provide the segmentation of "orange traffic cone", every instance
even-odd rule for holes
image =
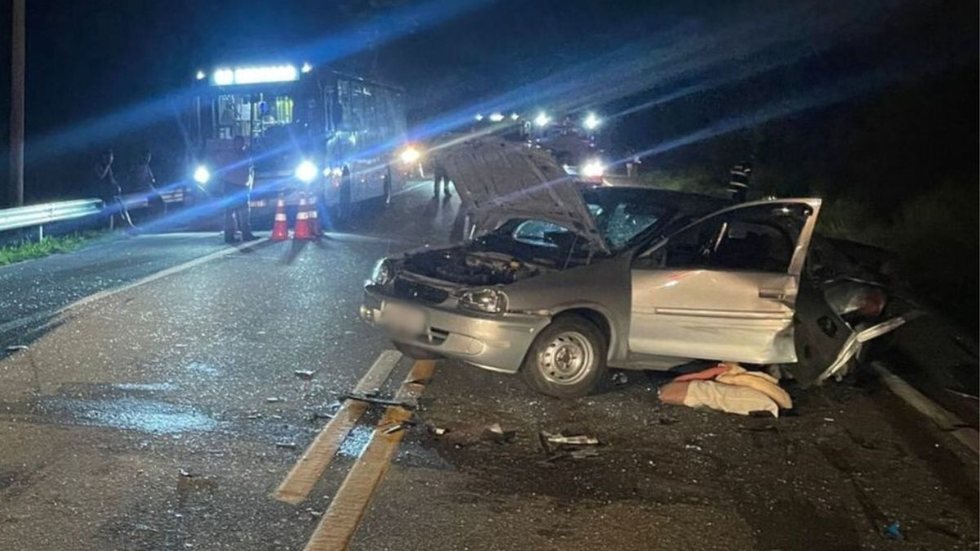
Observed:
[[[287,240],[289,236],[288,225],[285,209],[285,201],[282,195],[280,195],[277,202],[277,206],[274,219],[274,223],[270,239],[272,241],[282,241]]]
[[[318,218],[317,203],[317,199],[316,194],[311,194],[309,204],[309,217],[312,234],[314,239],[319,239],[322,233],[322,229]]]
[[[308,240],[313,239],[310,227],[308,205],[305,193],[302,192],[297,212],[294,233],[294,240]]]

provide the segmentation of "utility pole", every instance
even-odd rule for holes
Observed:
[[[24,157],[25,99],[25,0],[12,0],[12,12],[11,23],[12,27],[11,62],[10,152],[9,197],[10,206],[22,206],[24,199]]]

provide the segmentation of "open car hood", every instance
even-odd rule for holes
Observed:
[[[589,243],[597,252],[609,252],[581,195],[581,186],[586,185],[569,178],[562,167],[550,153],[523,143],[488,137],[475,139],[456,144],[436,153],[437,158],[456,187],[477,231],[481,232],[490,231],[510,219],[522,218],[546,220],[574,231]]]

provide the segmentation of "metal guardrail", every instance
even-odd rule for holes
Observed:
[[[0,210],[0,231],[19,229],[40,226],[47,224],[75,219],[98,214],[102,208],[102,201],[98,199],[82,199],[75,200],[12,208]]]
[[[43,239],[45,225],[98,215],[103,212],[103,201],[99,199],[80,199],[4,209],[0,209],[0,232],[30,228],[38,228],[38,238]],[[127,209],[134,209],[145,208],[149,206],[149,197],[144,193],[125,195],[122,199]],[[165,204],[178,203],[183,203],[185,199],[185,189],[176,189],[162,192],[160,196]]]

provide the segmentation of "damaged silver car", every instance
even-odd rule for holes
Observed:
[[[605,380],[607,366],[628,369],[668,369],[696,359],[763,365],[784,364],[805,385],[842,372],[866,340],[904,323],[904,317],[880,323],[885,300],[878,286],[847,280],[828,281],[825,265],[807,260],[821,203],[820,198],[785,199],[739,204],[705,196],[645,188],[589,186],[569,179],[548,152],[501,140],[485,139],[459,145],[444,159],[473,221],[470,240],[461,245],[416,251],[381,260],[366,286],[361,318],[386,330],[402,353],[418,358],[451,358],[497,372],[520,373],[532,388],[555,397],[582,397]]]

